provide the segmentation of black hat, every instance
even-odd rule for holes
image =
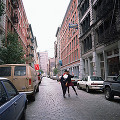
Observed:
[[[69,72],[66,68],[64,72]]]

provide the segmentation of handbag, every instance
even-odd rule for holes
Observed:
[[[68,85],[66,86],[73,86],[75,85],[71,82],[66,84]]]

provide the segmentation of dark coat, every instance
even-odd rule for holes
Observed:
[[[66,82],[71,83],[71,78],[73,78],[75,76],[68,74],[68,79],[67,77]]]

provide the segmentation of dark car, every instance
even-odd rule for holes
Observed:
[[[120,75],[116,78],[115,76],[112,81],[108,81],[108,80],[103,82],[105,83],[103,85],[105,86],[103,86],[105,94],[105,98],[108,100],[113,100],[114,98],[114,96],[119,96],[120,98]]]
[[[19,93],[15,87],[8,79],[4,78],[0,78],[0,120],[24,120],[25,118],[25,113],[27,106],[27,101],[26,94],[22,93]]]

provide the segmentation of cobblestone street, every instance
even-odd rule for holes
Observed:
[[[66,98],[63,98],[62,91],[60,83],[55,80],[52,80],[48,78],[43,78],[42,82],[39,87],[39,93],[36,94],[36,101],[34,102],[29,102],[28,105],[26,113],[26,120],[119,120],[120,118],[120,113],[119,115],[120,107],[120,99],[118,98],[112,102],[105,100],[104,95],[103,93],[99,92],[86,93],[84,90],[78,90],[76,87],[77,93],[78,91],[78,95],[77,97],[71,87],[70,89],[70,93],[71,95],[69,98],[67,94],[66,93]]]

